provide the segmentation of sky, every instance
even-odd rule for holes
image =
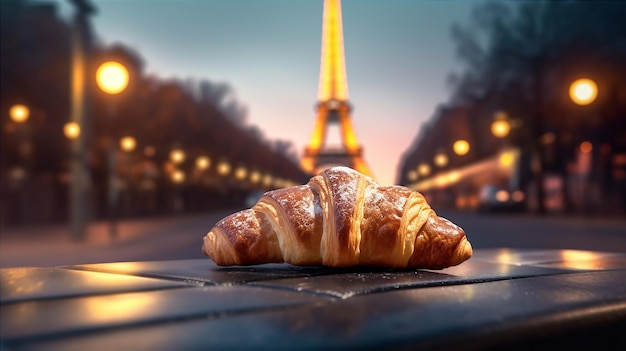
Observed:
[[[233,89],[239,102],[247,107],[247,124],[256,125],[268,139],[291,141],[300,156],[311,135],[314,125],[320,64],[323,0],[92,0],[98,11],[91,22],[100,43],[106,45],[120,43],[134,48],[144,60],[146,73],[165,79],[193,79],[228,83]],[[452,23],[467,24],[476,1],[440,0],[342,0],[342,11],[346,66],[350,101],[353,107],[352,118],[356,134],[364,150],[364,157],[376,179],[383,184],[396,184],[402,154],[408,150],[423,123],[435,113],[437,106],[448,101],[451,92],[447,84],[449,74],[462,68],[456,56],[451,30]],[[73,12],[67,0],[57,0],[66,16]]]

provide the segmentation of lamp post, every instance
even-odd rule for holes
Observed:
[[[0,153],[3,153],[0,157],[0,176],[6,175],[7,179],[6,183],[4,179],[0,179],[0,229],[4,228],[5,221],[8,216],[8,208],[13,207],[6,204],[11,202],[7,201],[9,189],[8,186],[10,176],[9,167],[9,163],[7,162],[7,158],[4,153],[4,147],[0,147]],[[9,116],[12,121],[17,124],[22,124],[30,117],[30,109],[25,105],[21,104],[17,104],[10,107],[8,111]],[[18,130],[23,128],[14,128]],[[7,187],[5,190],[5,183]]]
[[[572,102],[580,106],[586,106],[591,104],[598,98],[598,88],[596,83],[594,80],[587,78],[582,78],[576,80],[570,84],[569,91],[569,96]],[[593,146],[590,141],[585,141],[580,144],[579,149],[582,154],[585,154],[592,158],[591,164],[593,165],[596,161],[592,155]],[[563,193],[566,210],[569,212],[571,208],[569,193],[566,182],[563,182]],[[590,183],[592,182],[587,174],[585,181],[584,192],[586,196],[590,190]],[[589,172],[596,172],[597,168],[592,166]]]
[[[72,32],[71,87],[71,103],[70,122],[76,127],[69,133],[76,136],[71,139],[71,182],[69,191],[70,203],[70,222],[72,239],[76,241],[82,241],[84,237],[87,205],[86,204],[89,191],[89,170],[87,164],[87,140],[89,136],[86,132],[91,121],[90,114],[90,102],[89,85],[86,77],[89,77],[92,46],[92,34],[89,22],[89,16],[96,13],[96,8],[87,0],[68,0],[75,8]]]
[[[127,87],[129,80],[129,75],[127,70],[121,63],[113,61],[108,61],[101,64],[96,71],[96,81],[99,88],[105,93],[113,96],[122,93]],[[108,186],[109,228],[109,236],[114,239],[117,235],[117,223],[116,225],[117,216],[118,188],[116,164],[116,148],[113,139],[113,127],[109,128],[108,142],[108,171],[109,175]],[[109,119],[114,119],[116,114],[116,107],[113,100],[110,102]],[[110,120],[108,125],[112,125]]]
[[[130,212],[131,204],[131,195],[132,173],[132,166],[131,157],[130,153],[135,149],[136,145],[136,140],[131,136],[126,136],[120,139],[120,149],[126,153],[126,165],[127,169],[126,184],[126,189],[125,204],[126,209]]]

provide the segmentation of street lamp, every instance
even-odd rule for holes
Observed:
[[[81,130],[79,124],[75,122],[69,122],[64,125],[63,131],[65,136],[69,139],[73,140],[79,137],[81,132]]]
[[[196,166],[198,169],[203,171],[209,168],[210,166],[210,160],[208,157],[204,156],[201,156],[196,159]]]
[[[448,163],[449,160],[447,155],[445,153],[441,152],[440,152],[435,155],[434,160],[435,165],[436,165],[439,167],[445,167]]]
[[[185,179],[185,175],[184,171],[176,169],[176,170],[173,171],[171,177],[172,181],[177,184],[181,184]]]
[[[455,141],[453,145],[453,150],[457,155],[462,156],[466,155],[469,152],[470,148],[470,143],[465,140],[461,139],[456,141]]]
[[[229,163],[226,161],[222,161],[218,164],[217,169],[217,171],[219,175],[224,176],[228,175],[230,172],[231,167]]]
[[[136,145],[136,141],[133,137],[129,136],[126,136],[120,139],[120,146],[123,151],[128,152],[132,151],[135,149]]]
[[[247,175],[247,171],[245,167],[243,166],[239,166],[235,171],[235,178],[240,181],[242,181],[246,176]]]
[[[431,170],[430,166],[428,164],[424,163],[423,163],[418,166],[418,174],[424,177],[429,175]]]
[[[494,115],[494,120],[491,124],[491,131],[494,136],[498,138],[502,138],[506,137],[509,133],[511,128],[511,124],[508,116],[505,112],[499,111]]]
[[[126,192],[125,199],[125,207],[130,213],[131,203],[131,194],[132,172],[132,165],[130,155],[126,155],[127,173],[126,185],[125,194]],[[120,139],[120,147],[124,152],[129,153],[135,149],[136,145],[136,140],[131,136],[126,136]]]
[[[121,63],[114,61],[108,61],[101,64],[96,71],[96,82],[99,88],[105,93],[111,95],[117,95],[123,92],[129,84],[129,76],[128,71]],[[108,197],[110,222],[109,233],[111,237],[116,237],[117,233],[116,222],[116,210],[118,194],[117,190],[116,149],[113,140],[113,128],[110,128],[108,140],[109,158],[109,186]],[[115,116],[115,107],[111,101],[110,117],[112,120]]]
[[[170,152],[170,160],[175,164],[181,164],[185,159],[186,157],[185,152],[179,149],[175,149]]]
[[[597,84],[593,80],[585,78],[583,78],[575,81],[570,85],[569,92],[570,99],[575,103],[582,106],[591,104],[597,98],[598,92]]]
[[[255,184],[259,182],[261,179],[261,174],[260,172],[255,170],[256,171],[252,171],[250,175],[250,181]]]
[[[112,95],[117,95],[125,90],[129,81],[129,75],[128,71],[121,63],[114,61],[107,61],[99,66],[96,72],[96,80],[99,87],[105,93]]]
[[[22,104],[16,104],[11,107],[9,111],[9,114],[12,120],[17,123],[23,123],[29,118],[30,112],[28,107]]]
[[[268,173],[264,175],[262,180],[263,184],[265,187],[269,187],[272,184],[273,180],[273,176],[272,178],[271,174]]]

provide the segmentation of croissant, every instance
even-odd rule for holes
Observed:
[[[347,167],[331,167],[311,178],[307,184],[266,192],[252,208],[240,211],[219,220],[203,239],[202,252],[221,266],[287,262],[294,265],[322,265],[334,267],[373,266],[396,268],[416,268],[439,269],[460,264],[472,255],[472,248],[462,229],[445,218],[437,216],[420,193],[403,186],[383,186],[376,183],[373,179]]]

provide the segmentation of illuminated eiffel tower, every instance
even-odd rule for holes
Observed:
[[[348,99],[348,90],[345,64],[341,10],[340,0],[324,0],[321,62],[317,109],[317,117],[314,129],[301,161],[302,168],[307,172],[316,174],[319,170],[332,166],[341,165],[350,167],[366,175],[372,175],[363,157],[363,149],[358,141],[352,125],[350,114],[352,109]],[[337,146],[327,145],[327,133],[330,124],[337,124],[340,130],[341,145]]]

